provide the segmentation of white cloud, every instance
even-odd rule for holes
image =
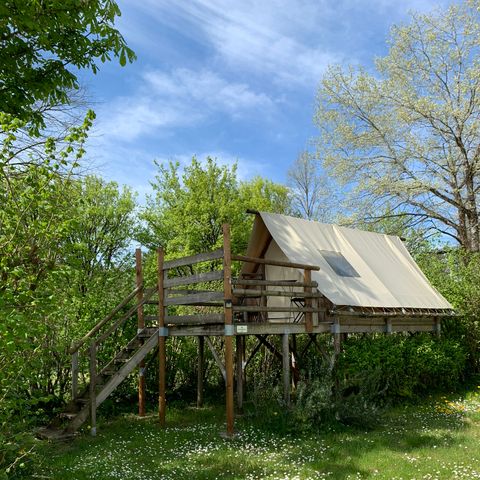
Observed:
[[[171,72],[151,70],[143,74],[138,81],[138,86],[131,96],[117,98],[99,109],[97,132],[109,138],[129,142],[153,134],[166,134],[173,129],[197,124],[219,114],[223,114],[235,119],[250,115],[260,110],[264,115],[274,111],[275,102],[264,93],[255,93],[246,83],[229,82],[224,78],[208,70],[197,72],[186,69],[177,69]]]
[[[148,0],[141,6],[148,14],[164,24],[174,28],[202,43],[211,45],[222,61],[235,70],[250,71],[259,74],[268,74],[273,82],[293,86],[305,85],[310,87],[316,83],[328,64],[338,60],[338,54],[330,52],[316,42],[309,39],[311,35],[319,30],[324,13],[331,8],[326,0],[322,2],[291,2],[287,0],[279,0],[266,2],[225,0],[195,0],[173,4],[164,0]]]
[[[364,57],[366,44],[384,44],[388,29],[392,23],[406,21],[408,10],[430,11],[437,5],[445,6],[449,0],[339,0],[271,0],[267,1],[247,0],[193,0],[178,2],[163,0],[145,0],[141,3],[123,0],[123,4],[137,15],[140,9],[144,12],[145,18],[154,19],[167,31],[176,30],[180,35],[188,37],[194,42],[212,49],[215,56],[231,70],[243,74],[248,73],[268,77],[272,83],[285,87],[315,87],[327,66],[332,63],[356,63]],[[142,45],[148,44],[149,39],[143,35]],[[141,27],[140,22],[135,30],[138,38]]]

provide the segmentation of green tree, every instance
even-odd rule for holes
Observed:
[[[185,167],[182,174],[179,162],[171,162],[167,165],[158,164],[159,173],[152,185],[155,194],[147,200],[147,205],[142,215],[147,227],[140,233],[139,238],[143,244],[153,248],[161,245],[166,248],[169,255],[179,256],[211,250],[220,246],[222,242],[222,223],[230,223],[232,228],[232,248],[235,252],[244,250],[249,237],[252,223],[252,216],[246,213],[246,209],[264,210],[285,213],[289,210],[289,196],[287,188],[259,177],[243,182],[238,182],[236,165],[230,167],[218,165],[215,159],[208,157],[203,165],[194,156],[191,163]]]
[[[40,127],[44,126],[43,111],[51,105],[69,103],[69,92],[73,89],[78,89],[77,69],[88,69],[96,73],[99,61],[104,62],[113,57],[118,58],[121,65],[136,58],[133,52],[126,44],[122,36],[114,26],[115,18],[121,14],[117,4],[111,0],[57,0],[49,1],[23,0],[5,0],[0,5],[0,107],[2,111],[22,120],[32,127],[31,131],[37,133]]]
[[[478,2],[468,1],[427,15],[413,14],[409,24],[394,27],[391,33],[389,54],[375,62],[376,71],[371,73],[363,68],[350,67],[346,69],[336,66],[329,68],[319,89],[315,121],[320,129],[319,147],[326,168],[348,188],[356,205],[366,200],[369,212],[364,214],[372,219],[389,204],[393,209],[393,215],[403,216],[454,239],[468,251],[480,251],[479,195],[480,165],[479,119],[480,111],[480,27]]]

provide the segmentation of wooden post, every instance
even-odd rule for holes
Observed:
[[[164,253],[163,249],[157,249],[157,273],[158,277],[157,281],[158,285],[158,326],[159,330],[158,343],[159,369],[159,421],[161,426],[165,428],[166,420],[166,341],[165,318],[164,289],[164,281],[165,277],[164,264]]]
[[[243,413],[244,386],[244,365],[245,361],[244,352],[244,347],[245,337],[238,335],[236,338],[236,371],[237,393],[237,408],[239,413]]]
[[[334,347],[335,354],[337,355],[340,353],[341,349],[341,329],[339,320],[336,318],[333,323]]]
[[[436,336],[439,337],[440,337],[441,333],[441,320],[439,317],[435,317],[434,320],[434,331]]]
[[[204,336],[198,336],[198,357],[197,380],[197,407],[202,407],[204,399],[203,397],[204,393],[204,384],[203,386],[204,378]]]
[[[72,400],[76,400],[76,399],[78,395],[78,387],[79,365],[79,353],[77,349],[72,355]]]
[[[139,411],[139,416],[145,416],[145,362],[143,359],[139,365],[138,391]],[[139,303],[143,300],[144,290],[143,283],[142,260],[142,253],[140,248],[137,248],[135,253],[136,265],[136,285],[139,289],[137,295],[137,302]],[[138,331],[141,331],[145,326],[143,305],[140,305],[137,309]]]
[[[305,329],[306,333],[313,333],[313,319],[312,312],[305,312]],[[311,283],[311,270],[305,269],[304,272],[304,283]],[[311,297],[305,297],[305,307],[312,307],[312,301]],[[310,286],[306,286],[303,291],[306,293],[311,293],[312,289]]]
[[[90,375],[89,396],[90,406],[91,428],[91,435],[96,437],[96,373],[97,369],[96,362],[96,352],[97,346],[94,340],[90,345]]]
[[[386,331],[387,335],[391,335],[392,333],[392,322],[391,318],[386,317],[388,318],[385,319],[386,327]]]
[[[234,379],[233,368],[233,344],[234,328],[233,323],[232,300],[231,267],[231,255],[230,228],[228,224],[223,224],[223,240],[224,258],[223,262],[224,272],[224,304],[225,326],[225,359],[226,381],[226,406],[227,436],[233,436],[234,430],[234,400],[233,383]]]
[[[285,405],[288,407],[290,406],[290,366],[289,343],[289,335],[285,333],[282,336],[282,358],[283,376],[284,398]]]
[[[292,385],[294,389],[296,389],[298,384],[299,378],[299,372],[297,363],[298,363],[299,358],[297,352],[297,339],[295,334],[292,334],[291,362],[292,372]]]

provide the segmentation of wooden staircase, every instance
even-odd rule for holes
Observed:
[[[72,356],[72,398],[65,410],[48,426],[38,431],[38,435],[42,438],[53,439],[61,439],[70,437],[90,418],[92,435],[96,434],[96,410],[137,367],[142,366],[142,362],[145,358],[158,344],[158,328],[144,328],[143,319],[143,307],[157,291],[157,288],[145,289],[139,285],[101,321],[77,343],[73,345],[69,352]],[[120,347],[111,359],[104,366],[99,366],[97,356],[99,349],[107,339],[112,340],[119,329],[123,327],[128,320],[140,312],[143,328],[138,328],[135,336],[125,345]],[[79,361],[80,352],[89,352],[89,379],[79,393],[78,384],[80,368]],[[137,302],[115,321],[116,316],[137,296]]]

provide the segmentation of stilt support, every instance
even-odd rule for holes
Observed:
[[[158,249],[157,253],[158,287],[158,325],[159,329],[158,344],[159,366],[159,421],[161,426],[165,428],[166,420],[166,347],[165,324],[164,284],[164,253],[163,249]]]
[[[197,379],[197,407],[202,407],[204,402],[204,347],[205,341],[203,336],[198,336],[198,356]]]
[[[289,407],[290,405],[290,366],[289,343],[289,334],[282,334],[282,355],[283,377],[284,401],[286,406]]]
[[[90,346],[90,377],[89,392],[90,408],[91,430],[91,435],[96,437],[96,375],[97,366],[96,353],[97,347],[95,342],[93,341]]]
[[[226,381],[226,408],[227,436],[232,437],[234,433],[234,393],[233,384],[234,380],[233,365],[233,343],[234,329],[233,322],[232,299],[231,261],[230,229],[228,224],[223,224],[224,272],[224,304],[225,326],[225,359]]]
[[[145,416],[145,390],[146,386],[145,381],[145,362],[143,359],[139,365],[138,390],[139,412],[139,416]],[[144,292],[143,283],[142,260],[142,253],[140,248],[137,248],[135,253],[136,265],[136,285],[139,289],[137,295],[137,302],[140,303],[143,299]],[[145,327],[143,305],[139,305],[137,310],[138,326],[139,331]]]
[[[236,336],[236,372],[237,394],[237,408],[239,413],[243,413],[244,387],[244,377],[245,355],[245,351],[244,347],[245,343],[245,337],[241,336]]]

